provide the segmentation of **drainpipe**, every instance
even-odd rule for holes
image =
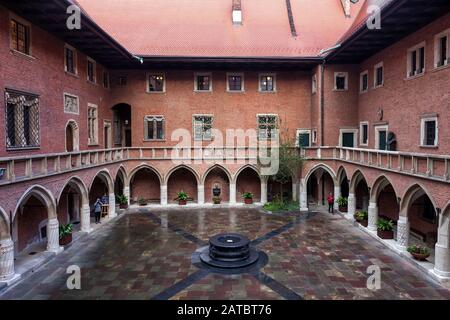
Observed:
[[[321,83],[320,102],[320,146],[324,147],[324,110],[325,106],[324,99],[324,73],[326,61],[326,59],[324,58],[321,65]]]
[[[135,55],[133,55],[133,59],[134,58],[140,62],[142,65],[144,62],[143,58]]]

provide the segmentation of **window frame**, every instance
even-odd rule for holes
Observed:
[[[65,44],[64,47],[64,65],[65,73],[77,76],[78,74],[78,57],[77,50],[73,47],[68,44]],[[73,53],[73,62],[74,72],[69,71],[68,69],[67,62],[67,58],[66,51],[67,49],[71,50]]]
[[[164,72],[147,72],[146,77],[146,92],[150,94],[158,94],[165,93],[166,91],[166,76]],[[152,76],[162,76],[163,78],[163,80],[162,91],[151,91],[150,88],[150,77]]]
[[[450,64],[450,28],[439,33],[434,36],[434,68],[437,69],[448,67]],[[446,36],[447,38],[447,49],[446,53],[447,57],[446,60],[446,64],[444,61],[443,65],[439,66],[440,54],[441,56],[440,49],[441,45],[440,40]]]
[[[258,74],[258,91],[261,93],[272,93],[277,92],[277,74],[273,72],[264,72]],[[273,79],[273,90],[262,90],[261,82],[261,78],[264,77],[272,77]]]
[[[334,91],[348,91],[348,78],[349,76],[348,72],[334,72]],[[337,78],[340,77],[344,77],[344,88],[342,89],[338,89],[337,86]]]
[[[96,61],[89,57],[87,57],[86,68],[86,74],[87,80],[88,82],[93,84],[97,84],[97,65]],[[90,80],[89,77],[89,63],[92,63],[93,67],[93,80]]]
[[[64,92],[63,95],[63,103],[64,113],[67,114],[74,114],[79,115],[80,113],[80,99],[77,95],[66,92]],[[77,112],[74,112],[66,111],[66,96],[70,96],[71,97],[76,98],[77,104]]]
[[[359,146],[368,146],[369,142],[369,121],[361,121],[359,127]],[[363,126],[367,126],[367,138],[366,142],[364,142],[363,135],[364,131],[363,130]]]
[[[10,13],[9,18],[8,30],[9,36],[9,43],[10,41],[9,47],[12,52],[28,57],[33,57],[32,54],[32,24],[26,20],[12,13]],[[11,31],[11,24],[12,20],[26,27],[28,32],[27,46],[28,52],[23,52],[13,47],[13,41]]]
[[[111,87],[110,77],[110,73],[108,71],[104,70],[103,69],[102,78],[102,85],[104,89],[110,89]],[[105,76],[106,74],[106,77]],[[105,80],[106,79],[106,82]]]
[[[374,89],[385,86],[384,85],[385,79],[385,73],[384,62],[380,62],[375,65],[374,66],[374,80],[373,87]],[[382,79],[381,84],[377,84],[378,77],[377,70],[381,67],[382,69]]]
[[[144,117],[144,141],[165,141],[166,137],[166,120],[164,115],[147,115],[145,116]],[[159,118],[162,123],[162,138],[156,138],[150,139],[148,133],[148,123],[149,121],[153,121],[154,123],[158,121]],[[154,135],[154,137],[157,137],[157,126],[154,125],[153,129]]]
[[[198,92],[203,93],[212,92],[213,90],[213,82],[212,73],[210,72],[195,72],[194,75],[194,92]],[[198,87],[198,82],[197,80],[199,76],[208,76],[209,78],[209,89],[207,90],[199,90]]]
[[[317,142],[317,129],[313,128],[315,129],[312,129],[312,131],[311,140],[312,144],[316,144]]]
[[[426,41],[424,41],[412,47],[407,50],[407,59],[406,79],[410,79],[425,74],[426,70]],[[420,65],[420,49],[424,48],[424,57],[423,55],[424,62],[423,69],[421,72],[417,72]],[[413,52],[415,54],[416,64],[416,70],[412,70],[412,56]],[[413,73],[412,75],[410,74]]]
[[[358,146],[358,129],[354,128],[340,128],[339,131],[339,147],[344,148],[343,143],[343,134],[346,133],[353,133],[353,144],[354,144],[353,148],[357,148]],[[349,147],[344,147],[347,148],[351,148]]]
[[[379,138],[379,132],[382,131],[386,131],[386,146],[387,144],[387,139],[389,131],[389,125],[385,124],[381,125],[376,125],[374,126],[375,136],[375,144],[374,149],[377,150],[383,151],[387,151],[387,149],[385,150],[379,148],[380,141]]]
[[[257,135],[258,141],[270,141],[277,138],[279,134],[278,131],[276,134],[278,135],[274,137],[269,137],[261,138],[260,133],[260,120],[259,122],[260,117],[270,117],[272,116],[276,118],[275,124],[275,128],[278,129],[279,122],[279,118],[278,114],[273,114],[267,113],[269,114],[258,114],[256,115],[257,129]]]
[[[193,140],[196,141],[212,141],[214,138],[213,132],[214,124],[214,115],[212,114],[193,114],[192,117],[192,126]],[[202,137],[200,138],[196,137],[195,132],[196,123],[195,120],[196,117],[210,117],[211,119],[211,125],[210,123],[211,129],[211,135],[209,138],[205,138],[203,133],[204,133],[203,129],[205,125],[205,123],[202,123]]]
[[[432,116],[425,116],[421,118],[420,133],[420,147],[427,148],[437,148],[439,145],[439,135],[438,118],[437,114]],[[434,121],[435,123],[435,139],[434,144],[430,145],[425,144],[426,134],[425,130],[426,128],[426,122],[431,122]]]
[[[360,84],[359,93],[365,93],[369,91],[369,72],[370,71],[366,70],[360,73]],[[367,76],[367,86],[364,90],[363,83],[364,85],[363,79],[364,76]]]
[[[99,120],[98,105],[92,103],[88,103],[87,106],[87,119],[88,127],[87,125],[88,133],[88,146],[95,146],[99,145]],[[93,141],[91,140],[89,136],[90,124],[90,111],[91,109],[95,109],[95,113],[94,128],[93,135],[94,133]]]
[[[300,134],[308,134],[309,136],[309,145],[305,147],[304,145],[302,148],[307,148],[312,146],[313,141],[312,136],[312,131],[314,130],[308,129],[297,129],[296,132],[295,146],[298,148],[300,148],[299,137]]]
[[[230,93],[234,93],[245,92],[245,82],[244,73],[242,72],[229,72],[227,73],[226,74],[226,91]],[[241,78],[241,89],[239,90],[231,90],[230,88],[229,77],[231,76],[240,76]]]

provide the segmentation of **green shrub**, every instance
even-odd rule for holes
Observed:
[[[186,192],[182,191],[181,191],[177,193],[177,200],[187,200],[188,198],[188,196]]]
[[[144,198],[140,198],[138,201],[139,205],[147,205],[147,200]]]
[[[243,198],[246,199],[253,199],[253,194],[249,192],[244,192],[242,195]]]
[[[348,199],[341,196],[337,199],[337,201],[338,205],[342,207],[344,207],[348,205]]]
[[[67,235],[71,234],[73,230],[73,225],[71,223],[64,225],[60,225],[59,228],[59,238],[61,239],[65,237]]]
[[[282,201],[275,199],[274,201],[267,203],[263,206],[265,210],[272,212],[291,211],[298,211],[299,209],[299,204],[298,202],[290,201],[292,202],[286,201]]]
[[[381,218],[381,219],[378,220],[377,225],[377,229],[381,231],[392,231],[394,227],[393,221]]]
[[[356,212],[354,216],[356,218],[354,219],[361,220],[368,220],[368,212],[364,210]]]
[[[125,195],[121,194],[123,195],[117,195],[116,198],[116,202],[120,205],[124,205],[128,204],[128,199]]]
[[[425,255],[430,253],[430,250],[428,248],[420,246],[412,245],[407,248],[407,251],[411,253],[424,254],[426,254]]]

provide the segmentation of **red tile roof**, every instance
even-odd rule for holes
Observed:
[[[358,4],[352,6],[352,18],[345,17],[340,0],[291,0],[292,11],[298,37],[292,37],[285,0],[242,0],[243,25],[233,25],[231,20],[232,0],[77,0],[79,4],[94,21],[133,54],[144,56],[223,57],[302,57],[317,56],[321,50],[331,47],[347,32],[354,22],[365,0],[360,0]]]

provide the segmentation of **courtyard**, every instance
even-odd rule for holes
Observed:
[[[285,299],[296,300],[333,299],[450,299],[450,291],[427,275],[406,259],[398,255],[353,225],[339,214],[333,215],[321,212],[269,214],[256,207],[236,208],[166,208],[162,209],[133,208],[89,234],[82,237],[26,279],[0,293],[0,299],[156,299],[160,300],[175,299],[237,299],[260,300]],[[194,261],[195,251],[207,245],[209,237],[224,232],[236,232],[248,236],[253,246],[267,255],[267,259],[250,268],[236,272],[219,272],[203,267]],[[81,270],[81,290],[67,290],[67,267],[77,265]],[[381,269],[381,285],[379,290],[367,289],[368,267],[374,265]]]

